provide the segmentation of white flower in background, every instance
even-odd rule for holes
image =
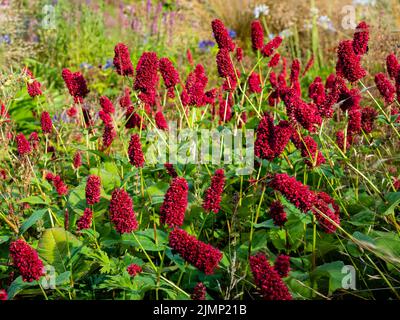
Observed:
[[[336,31],[335,27],[334,27],[332,22],[328,16],[319,16],[317,20],[317,24],[321,26],[323,28],[330,31],[334,32]]]
[[[313,16],[315,16],[319,14],[319,9],[317,7],[314,7],[310,8],[310,14]]]
[[[268,35],[269,40],[273,40],[271,39],[275,38],[275,34],[271,33]]]
[[[280,37],[284,38],[289,37],[293,35],[293,33],[290,29],[286,29],[282,31],[279,34]]]
[[[375,6],[376,4],[376,0],[353,0],[353,5],[357,5],[368,6],[368,5]]]
[[[309,30],[312,29],[313,26],[312,23],[311,23],[307,21],[305,23],[304,21],[303,27],[305,30]]]
[[[257,19],[262,15],[267,16],[269,13],[269,7],[267,5],[263,4],[259,5],[258,5],[254,8],[253,13],[254,17]]]

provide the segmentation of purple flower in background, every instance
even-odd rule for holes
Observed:
[[[111,59],[107,59],[105,65],[103,67],[104,70],[111,68],[113,68],[113,60]]]
[[[234,29],[229,29],[229,36],[233,39],[237,37],[237,35],[236,31],[232,30]]]
[[[210,48],[215,46],[215,42],[210,40],[203,40],[199,42],[199,48],[201,51],[208,52],[210,51]]]
[[[0,43],[6,43],[7,45],[11,44],[11,39],[9,34],[4,34],[6,35],[0,36]]]
[[[94,67],[93,66],[85,62],[84,62],[80,64],[80,68],[86,69],[90,69]]]

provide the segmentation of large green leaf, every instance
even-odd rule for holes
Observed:
[[[62,228],[53,228],[45,230],[39,242],[38,247],[38,252],[41,258],[54,267],[59,274],[68,270],[67,262],[71,255],[71,252],[81,245],[81,241],[80,241],[73,235],[67,231]]]
[[[41,219],[48,210],[47,208],[45,209],[41,209],[36,211],[26,220],[25,220],[20,229],[20,234],[22,234],[28,230],[31,227],[39,220]]]
[[[342,272],[344,265],[343,261],[334,261],[336,262],[326,263],[324,264],[319,266],[312,272],[311,277],[314,279],[318,279],[322,277],[328,277],[329,279],[329,293],[333,293],[335,291],[340,288],[342,288],[342,281],[345,275]]]

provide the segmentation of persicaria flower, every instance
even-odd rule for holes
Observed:
[[[27,75],[29,78],[29,80],[27,82],[27,86],[28,94],[33,98],[42,94],[41,85],[41,83],[36,80],[35,79],[32,72],[26,67],[23,69],[23,73]]]
[[[265,300],[290,300],[293,298],[289,292],[287,287],[276,270],[272,267],[266,258],[263,254],[260,253],[256,255],[249,258],[250,266],[254,279],[255,283],[259,289],[262,296]]]
[[[131,136],[131,138],[128,149],[128,154],[130,163],[134,166],[138,168],[139,167],[143,167],[145,161],[140,141],[140,138],[138,134],[135,134]]]
[[[120,105],[123,109],[126,109],[132,106],[133,106],[132,102],[130,98],[130,94],[131,92],[129,88],[126,88],[125,87],[123,96],[121,97],[119,101]]]
[[[126,191],[123,189],[116,189],[112,192],[111,199],[109,209],[111,222],[113,223],[117,232],[121,233],[129,233],[136,230],[138,228],[138,224],[133,208],[133,202]]]
[[[290,256],[284,255],[285,254],[280,254],[276,259],[274,264],[274,268],[282,278],[287,277],[290,271]]]
[[[201,282],[200,282],[195,285],[197,286],[195,286],[192,294],[191,297],[192,300],[205,300],[206,298],[206,286]]]
[[[362,114],[361,117],[362,129],[363,129],[365,133],[369,133],[372,131],[374,122],[378,115],[378,113],[374,108],[370,107],[366,107],[362,109],[361,114]]]
[[[100,200],[101,186],[101,178],[95,175],[90,175],[87,180],[86,186],[85,190],[86,202],[89,205],[94,205],[94,204],[99,202]]]
[[[380,93],[385,100],[385,102],[389,104],[393,102],[395,98],[395,94],[396,90],[395,88],[390,81],[383,73],[379,73],[375,75],[375,83]]]
[[[163,130],[168,130],[168,124],[164,117],[163,113],[160,111],[158,111],[155,115],[155,122],[158,129]]]
[[[241,62],[243,59],[243,49],[241,47],[237,47],[236,50],[236,58],[238,62]]]
[[[16,137],[17,145],[18,152],[20,156],[24,156],[25,155],[31,153],[32,149],[29,143],[23,133],[19,133]]]
[[[44,134],[50,134],[52,131],[52,121],[48,112],[44,111],[41,115],[41,127]]]
[[[221,49],[225,49],[229,51],[233,51],[235,47],[235,45],[232,40],[230,36],[228,31],[221,20],[217,19],[214,19],[211,24],[214,36],[215,39],[220,50]]]
[[[193,66],[194,64],[193,57],[190,49],[188,48],[186,52],[186,57],[190,65]]]
[[[200,106],[204,105],[204,95],[205,95],[204,91],[206,86],[208,82],[208,79],[205,73],[204,67],[200,64],[198,64],[193,72],[188,75],[185,86],[185,91],[188,96],[188,104],[194,106]]]
[[[105,125],[102,137],[103,146],[104,148],[108,148],[112,143],[117,135],[117,133],[113,125],[112,124],[108,124],[106,125]]]
[[[289,122],[281,120],[277,126],[274,126],[273,122],[273,118],[268,114],[264,114],[257,128],[257,135],[254,147],[255,154],[257,157],[271,161],[280,155],[283,151],[289,141],[292,134],[292,128],[289,123]]]
[[[80,72],[76,72],[74,73],[70,71],[71,70],[65,68],[62,72],[62,76],[71,96],[73,97],[75,102],[78,103],[82,103],[84,98],[86,97],[89,92],[88,88],[87,87],[86,81],[83,76]]]
[[[61,196],[66,195],[68,192],[68,188],[66,184],[63,181],[59,175],[56,175],[53,179],[52,181],[54,186],[56,189],[57,193]]]
[[[217,97],[217,91],[216,87],[205,92],[204,97],[204,103],[206,104],[210,104],[214,106],[216,97]]]
[[[391,54],[387,56],[386,61],[387,71],[390,77],[390,78],[395,79],[399,70],[400,70],[400,65],[394,53],[391,53]]]
[[[327,194],[323,192],[316,192],[317,200],[315,204],[315,208],[312,209],[314,215],[319,223],[319,225],[323,230],[324,232],[328,233],[332,233],[336,231],[337,227],[336,225],[340,225],[340,211],[338,206],[331,197]]]
[[[131,106],[126,109],[125,115],[126,121],[127,119],[125,126],[128,129],[134,128],[136,127],[140,129],[141,127],[144,131],[146,128],[146,126],[143,119],[138,113],[134,111],[134,107],[132,106]]]
[[[131,264],[127,267],[127,271],[128,273],[131,277],[135,277],[137,274],[142,273],[143,270],[142,269],[139,265],[133,263]]]
[[[319,111],[316,105],[311,103],[306,103],[299,98],[294,101],[293,108],[293,113],[288,112],[289,116],[300,124],[305,129],[311,132],[315,132],[317,129],[317,127],[321,125],[322,121]]]
[[[274,190],[278,191],[289,201],[298,208],[305,213],[310,210],[317,199],[315,195],[309,188],[307,185],[304,185],[293,177],[291,177],[285,173],[281,174],[275,174],[273,178],[270,183],[270,185]]]
[[[163,203],[160,208],[160,224],[167,224],[170,228],[180,226],[183,224],[185,213],[187,207],[188,201],[187,199],[189,190],[187,182],[184,178],[180,177],[175,177],[172,181],[165,195]]]
[[[67,109],[67,115],[72,118],[73,118],[77,115],[78,111],[76,107],[74,106],[73,106]]]
[[[37,150],[39,146],[39,142],[40,140],[38,135],[35,131],[31,133],[29,137],[29,141],[31,145],[34,150]]]
[[[74,156],[73,161],[73,166],[76,170],[77,169],[82,165],[82,159],[81,152],[79,151],[77,151]]]
[[[115,46],[114,51],[115,55],[113,61],[113,63],[116,68],[116,70],[119,75],[126,76],[133,76],[134,72],[133,66],[131,61],[129,52],[128,48],[125,44],[121,43],[119,43]]]
[[[272,56],[272,55],[276,49],[278,49],[282,42],[282,38],[279,36],[278,36],[274,38],[265,45],[264,46],[261,51],[264,56],[268,57]]]
[[[356,55],[362,55],[366,53],[368,49],[369,33],[369,26],[363,21],[364,22],[360,22],[356,28],[355,35],[354,33],[353,40],[353,49]]]
[[[264,44],[264,34],[262,26],[259,20],[254,20],[251,24],[251,34],[252,46],[253,50],[258,51],[256,50],[261,50]]]
[[[356,88],[354,88],[350,90],[344,85],[340,85],[340,88],[336,88],[339,92],[338,100],[340,103],[340,107],[342,111],[345,111],[353,108],[359,108],[359,104],[361,100],[362,99],[360,90]]]
[[[35,280],[39,280],[43,274],[43,262],[39,258],[37,252],[27,243],[23,240],[19,239],[11,243],[9,248],[11,257],[14,265],[18,269],[21,274],[23,281],[27,282],[31,282]]]
[[[361,132],[362,126],[362,112],[360,107],[359,106],[355,106],[350,109],[348,113],[348,126],[347,130],[350,135],[357,134]]]
[[[291,66],[290,81],[290,82],[292,86],[297,82],[298,82],[299,78],[300,70],[300,62],[298,59],[294,59]]]
[[[270,215],[273,221],[275,226],[279,226],[280,227],[284,225],[287,221],[287,216],[283,206],[280,201],[275,201],[271,203],[270,208]]]
[[[268,64],[268,67],[273,68],[271,67],[276,67],[279,63],[280,59],[280,55],[279,53],[275,53],[272,57]]]
[[[172,178],[176,178],[177,176],[177,174],[172,164],[170,163],[165,163],[164,166],[167,171],[168,175],[172,177]]]
[[[202,271],[207,275],[213,274],[219,263],[222,258],[222,254],[220,251],[209,244],[207,244],[198,240],[193,236],[190,235],[185,231],[181,229],[175,229],[170,233],[169,238],[169,245],[173,251],[177,252],[183,259],[193,265],[197,268]]]
[[[102,108],[102,110],[100,110],[98,114],[100,119],[103,121],[104,125],[112,125],[113,120],[112,119],[112,118],[109,113],[105,112]]]
[[[115,109],[113,103],[105,96],[101,96],[100,99],[100,104],[103,111],[109,114],[113,114],[115,111]]]
[[[168,58],[161,58],[159,62],[159,67],[165,86],[166,87],[168,91],[168,95],[172,98],[175,96],[174,92],[174,88],[179,82],[180,81],[178,72],[177,72],[172,63]]]
[[[262,89],[261,86],[261,82],[259,74],[253,71],[249,77],[248,84],[249,82],[249,89],[251,93],[261,93]]]
[[[361,57],[354,52],[353,47],[353,40],[346,40],[341,42],[340,42],[338,50],[338,59],[337,63],[336,68],[337,75],[342,76],[350,82],[355,82],[360,79],[366,76],[366,71],[362,68],[361,63]]]
[[[155,105],[156,89],[157,84],[159,80],[158,74],[159,62],[156,53],[152,52],[144,52],[140,58],[137,65],[136,70],[136,78],[134,84],[134,89],[140,91],[139,97],[143,102],[148,104],[151,106]]]
[[[324,114],[321,114],[320,106],[322,106],[326,99],[325,88],[321,78],[320,77],[316,77],[309,87],[309,96],[317,106],[319,109],[321,116]]]
[[[227,88],[227,90],[232,90],[236,88],[237,81],[236,80],[236,76],[235,69],[232,63],[229,53],[229,51],[225,49],[220,49],[216,57],[217,67],[220,77],[227,79],[228,83]]]
[[[2,289],[1,291],[0,289],[0,301],[4,301],[8,300],[8,296],[6,291]]]
[[[77,230],[79,231],[84,229],[88,229],[91,227],[92,223],[93,213],[91,209],[90,208],[86,208],[84,211],[83,215],[78,219],[77,224]]]
[[[211,212],[218,213],[220,209],[220,204],[225,183],[225,177],[223,169],[217,169],[211,180],[211,185],[205,192],[203,207],[206,212]]]
[[[310,136],[303,137],[299,134],[296,131],[292,136],[291,140],[295,145],[298,150],[300,150],[302,157],[306,159],[306,164],[310,167],[317,167],[326,162],[326,161],[322,154],[318,149],[318,146],[314,139]]]

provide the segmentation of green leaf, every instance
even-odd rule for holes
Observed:
[[[157,183],[152,185],[146,189],[146,191],[151,198],[152,204],[159,204],[163,202],[164,198],[164,196],[169,186],[169,184],[165,182],[159,182]]]
[[[62,273],[67,271],[67,262],[72,250],[77,248],[77,247],[81,246],[81,242],[73,235],[67,231],[62,228],[53,228],[45,230],[39,242],[38,247],[38,253],[42,259],[44,259],[46,262],[54,267],[58,273]]]
[[[29,197],[24,198],[18,201],[21,203],[36,204],[49,204],[48,199],[43,199],[42,197],[38,196],[31,196]]]
[[[395,209],[400,203],[400,192],[391,192],[385,195],[386,202],[388,203],[383,204],[378,208],[381,213],[381,214],[385,216],[393,213]]]
[[[344,265],[343,261],[334,261],[336,262],[326,263],[324,264],[319,266],[311,273],[311,277],[315,279],[318,279],[322,277],[328,277],[329,279],[329,293],[333,293],[335,291],[340,288],[342,288],[342,281],[345,275],[342,272]]]
[[[8,297],[9,300],[13,299],[16,295],[25,289],[36,286],[38,286],[38,282],[36,281],[28,282],[24,282],[21,276],[19,276],[13,281],[8,289],[7,293]]]
[[[43,215],[49,210],[47,209],[41,209],[36,211],[26,220],[25,220],[20,229],[20,234],[22,234],[28,230],[31,227],[39,220],[42,219]]]
[[[0,236],[0,244],[7,242],[9,239],[9,237],[7,236]]]

